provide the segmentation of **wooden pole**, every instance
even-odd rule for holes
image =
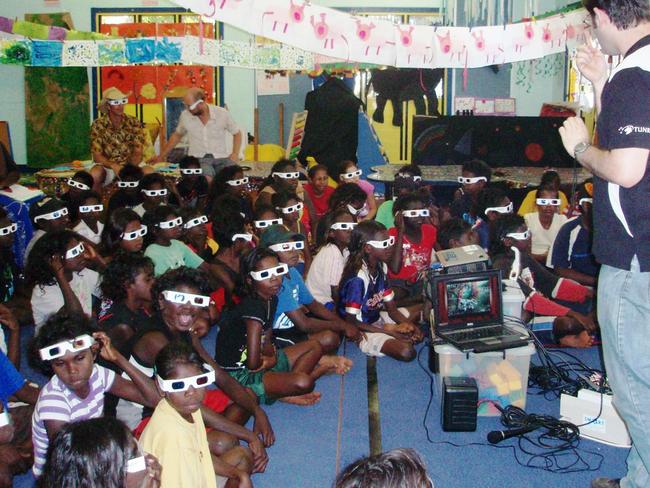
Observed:
[[[258,149],[259,141],[259,109],[255,107],[254,112],[254,136],[255,140],[254,147],[254,161],[258,162],[259,158],[259,147]]]
[[[284,147],[285,140],[284,125],[284,103],[279,103],[278,107],[279,113],[279,146]]]

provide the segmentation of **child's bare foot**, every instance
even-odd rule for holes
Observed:
[[[321,397],[321,392],[312,392],[303,395],[297,396],[284,397],[279,399],[279,401],[286,403],[303,406],[308,406],[313,405],[319,402]]]
[[[353,365],[353,361],[348,358],[344,356],[330,355],[325,355],[321,357],[321,358],[316,368],[321,368],[324,370],[322,374],[331,374],[333,373],[343,375],[350,371]]]

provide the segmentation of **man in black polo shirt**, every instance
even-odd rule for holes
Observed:
[[[560,130],[564,146],[582,165],[594,174],[594,254],[601,265],[598,286],[598,317],[601,328],[605,364],[616,407],[626,423],[634,444],[627,459],[628,471],[622,480],[599,478],[592,481],[592,487],[650,487],[650,355],[647,347],[650,335],[650,174],[647,167],[650,150],[650,2],[646,0],[582,0],[589,14],[592,30],[600,44],[600,49],[593,47],[591,39],[578,51],[577,60],[578,70],[593,83],[598,117],[597,126],[598,146],[591,145],[586,126],[579,117],[568,119]],[[609,75],[605,55],[624,55],[624,59]]]

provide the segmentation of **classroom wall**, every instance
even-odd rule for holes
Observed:
[[[142,8],[143,4],[164,8],[177,6],[165,0],[61,0],[57,3],[49,4],[41,0],[24,0],[17,2],[2,0],[0,4],[0,15],[11,17],[22,18],[25,13],[39,13],[70,12],[77,30],[91,30],[91,8]],[[545,81],[543,86],[535,86],[533,93],[520,90],[507,75],[508,69],[504,67],[496,76],[488,69],[470,71],[467,93],[478,96],[492,96],[509,92],[523,98],[518,101],[518,113],[522,115],[532,115],[538,110],[539,100],[557,100],[563,89],[563,75]],[[0,78],[2,85],[0,92],[0,119],[9,121],[14,152],[17,162],[26,164],[24,90],[24,68],[0,64]],[[251,133],[253,129],[253,114],[256,103],[254,96],[254,71],[227,67],[224,71],[224,100],[240,125]],[[344,0],[313,0],[323,6],[368,9],[394,8],[407,9],[435,9],[441,6],[443,0]],[[539,10],[544,12],[566,5],[570,0],[538,0]],[[249,40],[250,35],[226,25],[223,36],[230,40]],[[461,96],[463,91],[461,70],[455,70],[453,85],[456,95]],[[515,19],[525,14],[522,0],[515,0]]]

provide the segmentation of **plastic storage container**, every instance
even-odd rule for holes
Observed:
[[[503,407],[511,404],[525,409],[530,360],[536,349],[533,344],[521,347],[492,352],[480,353],[464,353],[449,344],[433,346],[438,359],[438,383],[441,389],[443,377],[470,377],[475,379],[478,385],[479,393],[479,400],[478,415],[485,416],[493,416],[500,415],[499,410],[491,403],[483,400],[491,400],[497,402]]]
[[[512,318],[521,319],[525,297],[518,284],[511,280],[504,280],[501,282],[505,285],[505,289],[502,294],[503,300],[503,315],[505,320]]]

